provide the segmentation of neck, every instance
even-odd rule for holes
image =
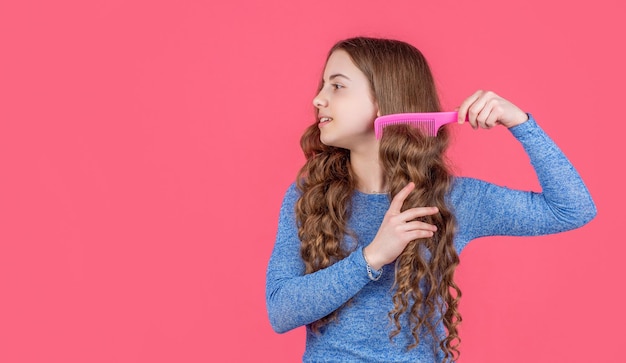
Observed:
[[[387,189],[378,155],[378,147],[366,150],[352,151],[350,153],[350,162],[352,170],[355,176],[357,190],[367,194],[386,193]]]

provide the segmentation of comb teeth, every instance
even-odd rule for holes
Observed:
[[[375,121],[375,134],[377,139],[383,138],[382,137],[384,127],[392,125],[409,125],[419,129],[427,136],[436,137],[438,130],[442,125],[456,121],[458,117],[458,112],[431,112],[429,113],[413,113],[391,114],[378,117]]]
[[[379,122],[375,122],[375,130],[376,138],[378,139],[382,138],[383,128],[388,126],[403,125],[408,125],[420,129],[424,135],[429,136],[436,136],[437,131],[435,125],[435,119],[425,119],[407,118],[405,119],[382,120]]]

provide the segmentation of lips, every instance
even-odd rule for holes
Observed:
[[[324,116],[319,118],[319,122],[322,123],[328,122],[333,120],[333,119],[329,117]]]

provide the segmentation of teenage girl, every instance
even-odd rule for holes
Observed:
[[[338,42],[330,51],[314,103],[317,119],[302,135],[301,144],[307,160],[285,195],[281,209],[275,246],[267,270],[266,298],[270,321],[274,330],[280,333],[305,325],[307,334],[304,362],[438,362],[455,360],[459,353],[458,325],[461,320],[458,309],[460,291],[453,278],[459,254],[469,241],[484,236],[504,235],[529,236],[561,232],[582,226],[596,216],[595,206],[579,175],[561,151],[536,123],[532,116],[493,92],[478,91],[462,102],[458,110],[458,123],[469,122],[474,129],[503,126],[522,144],[533,165],[542,188],[542,193],[513,190],[475,179],[451,176],[444,158],[449,133],[444,126],[435,137],[422,134],[418,128],[404,125],[386,127],[380,140],[374,136],[374,118],[395,113],[441,111],[432,75],[425,59],[415,47],[400,41],[368,38],[354,38]]]

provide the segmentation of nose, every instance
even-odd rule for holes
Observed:
[[[320,90],[320,92],[314,97],[313,101],[313,105],[317,108],[327,107],[328,105],[328,101],[326,97],[324,96],[323,91],[324,90]]]

